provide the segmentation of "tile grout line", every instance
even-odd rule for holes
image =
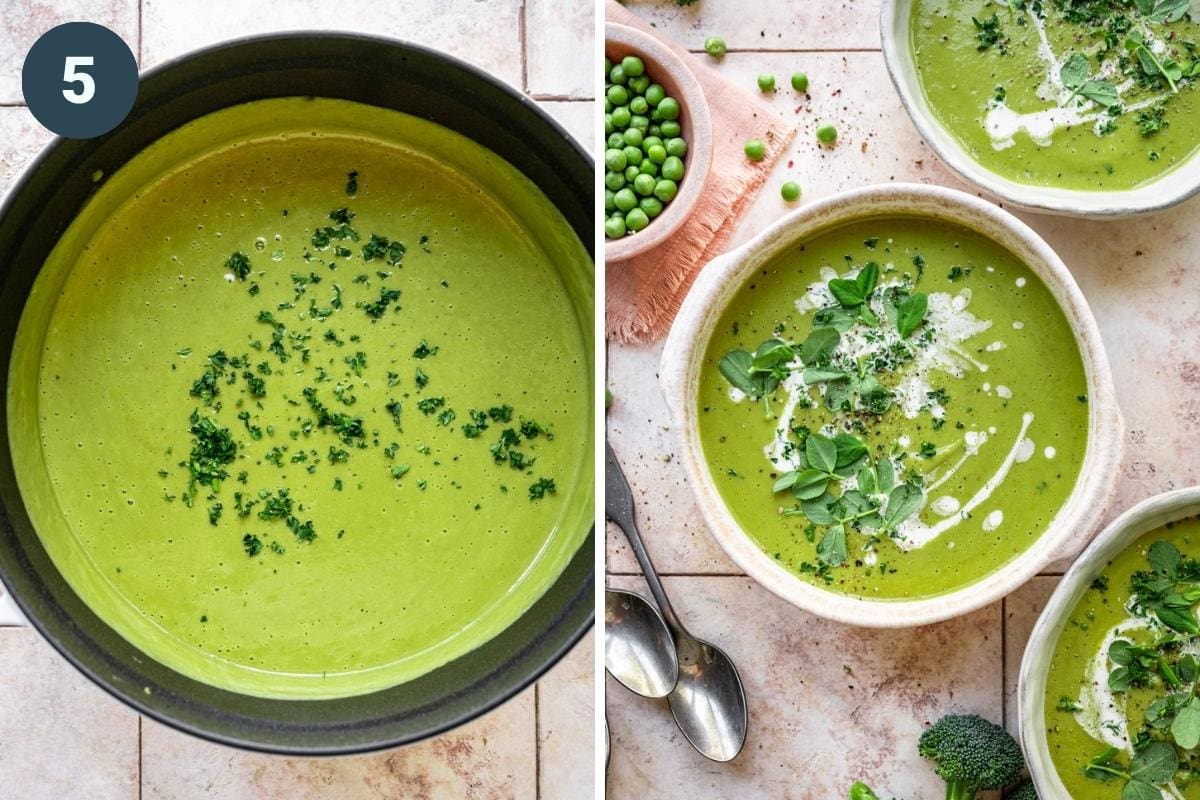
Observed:
[[[1007,608],[1008,596],[1001,599],[1000,611],[1001,615],[1000,624],[1001,648],[1001,691],[1000,695],[1001,703],[1001,726],[1007,729],[1008,725],[1007,691],[1008,683],[1008,661],[1007,638],[1008,634],[1007,623]]]
[[[519,10],[518,23],[518,31],[520,40],[521,62],[521,83],[523,92],[529,95],[528,68],[527,21],[527,4],[526,0],[522,0]]]
[[[137,35],[137,49],[138,47],[137,59],[139,70],[144,67],[143,43],[144,37],[143,16],[145,0],[139,0],[138,4]]]
[[[535,800],[541,800],[542,795],[541,788],[541,765],[542,759],[540,729],[540,680],[534,684],[534,715],[535,775]]]

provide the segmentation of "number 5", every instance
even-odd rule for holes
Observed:
[[[86,104],[94,97],[96,88],[93,77],[88,73],[76,71],[78,67],[94,65],[94,57],[74,57],[68,56],[65,60],[63,81],[67,83],[76,83],[81,84],[81,89],[63,89],[62,94],[67,101],[76,104]]]

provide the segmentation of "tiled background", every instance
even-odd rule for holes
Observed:
[[[0,800],[357,800],[402,798],[406,800],[579,799],[593,796],[593,639],[592,635],[538,684],[493,713],[454,732],[417,746],[369,756],[325,760],[283,759],[248,754],[198,741],[137,716],[81,677],[29,629],[0,626]],[[26,51],[39,35],[62,21],[88,20],[107,25],[126,40],[144,68],[208,43],[246,34],[291,29],[354,30],[392,36],[448,51],[483,68],[533,97],[590,149],[592,141],[593,5],[585,0],[337,0],[0,0],[0,192],[4,191],[21,168],[49,137],[22,105],[19,70]]]
[[[608,796],[616,800],[692,797],[821,800],[842,799],[853,780],[865,777],[883,797],[930,798],[944,792],[929,766],[916,755],[915,742],[924,726],[951,710],[973,710],[1014,728],[1017,672],[1029,631],[1065,565],[1041,575],[1002,602],[955,621],[909,631],[867,631],[838,626],[797,610],[740,573],[707,532],[676,458],[679,443],[655,381],[661,345],[642,347],[609,346],[607,382],[616,398],[608,417],[609,437],[636,492],[640,525],[677,608],[694,633],[724,647],[740,667],[751,709],[750,733],[744,753],[728,766],[706,763],[679,735],[664,704],[637,699],[609,678],[606,704],[613,744]],[[737,246],[792,209],[779,197],[779,185],[789,178],[802,184],[805,202],[864,184],[909,180],[970,189],[946,170],[920,139],[894,92],[879,51],[878,0],[767,3],[703,0],[684,10],[664,0],[627,0],[626,5],[699,54],[706,36],[723,35],[730,49],[719,71],[753,91],[758,73],[775,73],[780,88],[772,101],[802,124],[797,139],[768,180],[733,242]],[[1106,518],[1153,494],[1200,480],[1200,200],[1156,216],[1115,222],[1088,222],[1021,213],[1070,266],[1100,323],[1127,426],[1127,450],[1116,499]],[[608,526],[609,584],[645,590],[635,562],[617,527]],[[836,149],[818,148],[813,132],[818,120],[834,121],[840,134]],[[810,98],[797,97],[787,81],[796,70],[810,75]]]

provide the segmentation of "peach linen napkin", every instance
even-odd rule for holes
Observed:
[[[713,147],[711,166],[701,197],[691,216],[668,241],[653,250],[625,262],[606,262],[606,338],[623,343],[646,343],[664,336],[701,267],[724,250],[758,189],[795,134],[797,126],[752,92],[735,85],[681,46],[665,39],[652,27],[613,0],[606,0],[606,20],[633,27],[659,39],[681,56],[702,86],[711,116]],[[762,162],[750,162],[742,152],[746,140],[760,137],[767,145],[767,154]]]

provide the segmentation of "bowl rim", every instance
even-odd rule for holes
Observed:
[[[915,75],[910,50],[907,43],[912,0],[882,0],[880,15],[880,32],[884,61],[893,84],[907,114],[920,135],[943,163],[962,179],[1020,208],[1058,215],[1103,219],[1158,212],[1173,207],[1200,193],[1200,147],[1180,164],[1133,189],[1095,191],[1046,187],[1020,183],[1004,177],[989,169],[970,156],[931,111]]]
[[[535,684],[582,641],[595,624],[595,570],[572,593],[585,597],[590,610],[583,618],[574,619],[569,608],[557,615],[554,627],[562,629],[562,637],[551,643],[544,636],[528,643],[518,656],[529,657],[533,666],[510,678],[497,668],[489,676],[506,682],[487,699],[415,734],[366,736],[350,743],[318,744],[284,744],[259,738],[251,733],[230,734],[175,716],[143,698],[143,693],[117,681],[83,657],[81,646],[69,644],[33,609],[33,604],[7,573],[10,566],[0,557],[0,591],[4,591],[24,618],[25,625],[50,644],[55,652],[94,685],[130,709],[168,727],[206,741],[250,752],[293,757],[330,757],[371,753],[409,745],[452,731],[495,710]],[[593,157],[565,127],[529,96],[480,67],[444,50],[389,36],[345,30],[296,29],[235,36],[185,51],[138,71],[139,88],[147,80],[187,66],[191,61],[265,43],[317,41],[329,42],[346,41],[373,44],[440,61],[530,111],[584,163],[595,165]],[[0,193],[0,221],[9,213],[23,191],[58,148],[76,141],[54,133],[11,178],[6,189]],[[576,559],[593,558],[596,544],[594,520],[563,573],[570,572]],[[274,699],[270,702],[310,705],[373,696],[390,690],[386,689],[352,697],[328,700]],[[579,240],[594,263],[594,243],[581,236]],[[0,509],[0,528],[9,526],[5,512]],[[523,619],[519,618],[498,635],[503,637]],[[118,134],[119,128],[97,139]],[[251,702],[262,699],[246,695]],[[544,594],[533,605],[544,601]]]
[[[1112,559],[1140,537],[1164,524],[1200,513],[1200,486],[1192,486],[1154,495],[1135,504],[1110,522],[1070,567],[1058,584],[1040,615],[1029,638],[1020,666],[1018,689],[1018,721],[1020,738],[1030,773],[1040,797],[1069,797],[1051,757],[1044,724],[1044,698],[1046,679],[1057,640],[1066,621],[1091,583]]]
[[[1094,533],[1114,491],[1124,436],[1110,368],[1098,328],[1086,301],[1066,266],[1037,233],[1003,208],[958,190],[921,184],[878,184],[837,194],[790,213],[746,243],[708,263],[689,292],[668,336],[659,370],[662,390],[682,441],[681,457],[692,491],[712,534],[741,570],[779,596],[805,610],[840,623],[877,628],[909,627],[935,623],[973,611],[999,600],[1053,562],[1076,554]],[[1009,249],[1042,279],[1062,309],[1076,336],[1088,383],[1089,408],[1088,445],[1075,487],[1044,533],[1030,547],[993,572],[950,592],[913,600],[872,600],[836,593],[807,582],[771,559],[734,519],[720,495],[706,463],[699,437],[698,378],[708,341],[722,311],[752,272],[811,233],[874,214],[931,216],[971,229]]]
[[[606,262],[628,261],[657,247],[677,231],[690,216],[700,198],[711,167],[712,153],[712,138],[711,119],[703,88],[685,61],[662,41],[634,27],[606,21],[604,47],[606,54],[610,42],[630,47],[638,51],[642,58],[654,61],[656,67],[669,73],[679,85],[681,101],[689,116],[691,129],[684,175],[678,194],[646,228],[636,234],[613,240],[604,236],[602,216],[598,222]],[[603,191],[603,177],[599,183]],[[605,149],[602,145],[600,159]]]

